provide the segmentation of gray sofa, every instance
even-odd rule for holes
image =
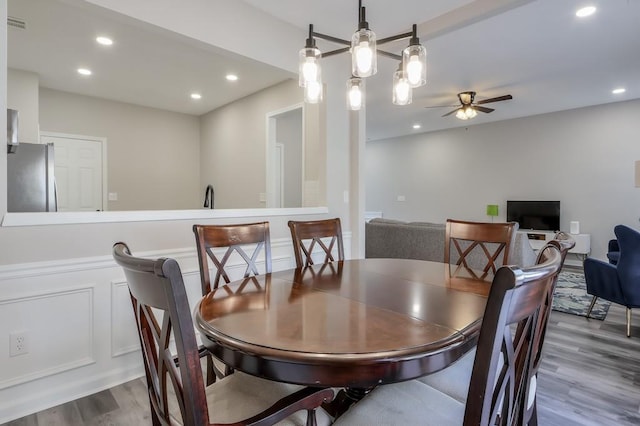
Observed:
[[[422,222],[407,222],[396,220],[380,218],[375,218],[365,224],[365,258],[401,258],[425,260],[443,262],[444,258],[444,248],[445,224]],[[517,233],[509,257],[509,263],[523,267],[534,265],[536,256],[525,233]],[[471,258],[472,268],[476,262],[484,266],[486,259],[482,253],[476,253],[479,255]],[[451,256],[452,263],[456,260],[454,252]]]

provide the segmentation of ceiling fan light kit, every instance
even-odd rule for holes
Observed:
[[[480,104],[484,104],[496,102],[513,99],[512,95],[510,94],[492,98],[481,100],[475,103],[475,98],[476,92],[472,91],[462,92],[457,94],[460,104],[456,109],[445,114],[441,117],[446,117],[455,113],[456,118],[463,120],[471,119],[477,116],[477,112],[490,113],[495,109],[482,106]]]
[[[305,46],[299,53],[299,86],[304,88],[304,100],[308,103],[319,103],[322,99],[322,83],[320,59],[341,53],[350,52],[352,57],[351,76],[347,83],[347,105],[350,110],[359,110],[362,106],[364,99],[364,83],[362,79],[374,75],[377,71],[377,55],[379,54],[399,61],[400,65],[393,77],[394,86],[392,100],[395,105],[406,105],[411,103],[412,97],[412,89],[426,84],[426,49],[421,45],[417,36],[417,25],[413,25],[412,31],[381,39],[377,39],[376,35],[370,28],[365,16],[365,8],[359,0],[358,12],[359,16],[358,28],[353,35],[350,41],[313,31],[313,24],[309,25],[309,33]],[[410,38],[409,46],[404,49],[401,55],[379,50],[378,46],[394,41],[400,40]],[[316,38],[347,46],[342,48],[323,53],[316,46]]]
[[[477,116],[477,112],[472,106],[466,105],[466,106],[459,108],[456,113],[456,117],[462,120],[465,120],[473,118]]]

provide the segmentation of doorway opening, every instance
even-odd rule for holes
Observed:
[[[297,104],[280,110],[267,113],[266,186],[266,208],[286,208],[301,207],[305,205],[303,186],[305,145],[304,140],[304,117],[302,104]]]

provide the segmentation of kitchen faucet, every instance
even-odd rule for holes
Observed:
[[[208,185],[205,192],[205,196],[204,205],[203,207],[213,209],[214,207],[214,189],[212,185]]]

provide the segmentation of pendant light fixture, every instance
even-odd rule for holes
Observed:
[[[412,90],[411,86],[403,69],[403,64],[401,61],[398,68],[394,74],[393,79],[393,86],[392,103],[396,105],[406,105],[411,104],[412,100]]]
[[[403,60],[402,58],[403,67],[406,73],[407,80],[412,88],[420,87],[426,84],[426,50],[424,46],[420,45],[417,35],[417,25],[413,24],[412,35],[409,46],[403,50]]]
[[[366,77],[374,75],[377,71],[376,36],[374,32],[370,30],[365,17],[365,7],[362,7],[360,1],[360,15],[358,29],[353,35],[351,42],[352,66],[352,75],[356,77]]]
[[[358,77],[353,77],[347,81],[347,105],[348,109],[356,111],[361,109],[364,101],[364,80]]]
[[[393,76],[393,91],[392,102],[397,105],[406,105],[411,103],[412,95],[412,89],[426,84],[426,49],[421,45],[417,36],[417,25],[413,24],[412,31],[381,39],[377,39],[376,35],[369,27],[365,14],[365,8],[359,0],[358,11],[358,28],[354,33],[350,41],[313,31],[313,25],[309,25],[309,34],[304,48],[299,51],[299,85],[304,88],[304,94],[305,102],[312,103],[321,102],[323,94],[320,59],[347,52],[351,52],[352,60],[351,78],[347,82],[347,107],[352,110],[361,110],[364,100],[364,78],[374,75],[377,71],[377,58],[378,54],[400,61],[400,66]],[[409,38],[409,45],[400,54],[396,54],[378,49],[382,44]],[[317,48],[315,38],[319,38],[330,42],[347,46],[342,48],[323,53]]]
[[[312,82],[307,82],[307,84],[304,88],[304,101],[311,104],[316,104],[322,101],[323,95],[323,88],[321,83],[314,81]]]
[[[321,51],[316,47],[316,43],[313,37],[313,25],[309,26],[309,36],[306,41],[305,47],[299,51],[299,86],[304,88],[304,100],[308,103],[318,103],[322,98],[322,89],[321,70],[319,62],[321,55]]]

